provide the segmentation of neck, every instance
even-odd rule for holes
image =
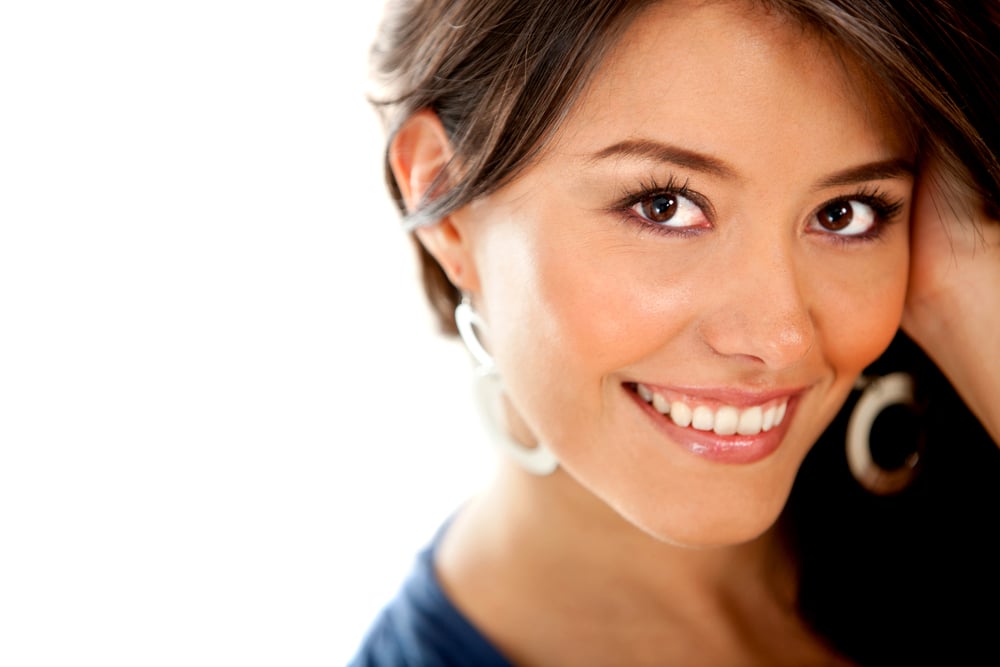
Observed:
[[[559,628],[566,634],[600,627],[602,636],[635,637],[637,633],[660,638],[663,628],[674,628],[685,636],[709,638],[719,633],[720,624],[739,625],[763,608],[773,615],[794,616],[795,570],[774,529],[749,542],[727,547],[694,548],[664,543],[633,526],[562,470],[546,477],[535,477],[511,465],[502,465],[494,482],[456,517],[438,552],[438,569],[445,589],[463,611],[500,646],[515,644],[534,630],[525,626],[524,600],[531,600],[532,618],[544,617],[549,624],[571,623],[573,628]]]
[[[699,548],[666,543],[640,530],[581,486],[562,469],[547,477],[537,477],[524,472],[513,465],[504,464],[487,490],[469,505],[467,523],[459,529],[474,536],[477,542],[530,570],[547,562],[558,563],[561,569],[587,570],[591,576],[610,572],[619,585],[630,583],[648,595],[676,599],[680,591],[688,590],[699,595],[726,594],[730,588],[746,589],[748,580],[782,583],[776,590],[786,595],[791,562],[774,528],[753,540],[733,546]]]

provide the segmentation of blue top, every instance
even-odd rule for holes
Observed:
[[[349,663],[347,667],[512,667],[509,663],[458,610],[445,594],[434,572],[433,561],[436,548],[444,529],[441,529],[428,547],[417,556],[414,568],[395,597],[380,613],[366,635],[358,651]]]

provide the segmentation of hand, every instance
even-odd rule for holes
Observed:
[[[911,245],[910,278],[903,319],[903,329],[919,342],[924,329],[941,325],[940,316],[956,306],[973,305],[981,308],[989,297],[994,305],[1000,301],[1000,223],[987,218],[966,188],[950,182],[932,163],[918,182],[911,217]]]
[[[994,440],[1000,442],[1000,407],[995,397],[1000,395],[1000,243],[1000,222],[988,219],[968,191],[948,180],[935,165],[930,164],[917,184],[911,219],[910,275],[902,322],[903,329],[935,361],[990,432]]]

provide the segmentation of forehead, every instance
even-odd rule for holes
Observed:
[[[682,1],[657,3],[639,14],[596,71],[585,92],[570,113],[556,142],[574,150],[608,143],[608,133],[656,138],[665,134],[676,140],[679,133],[687,147],[715,154],[731,152],[735,144],[750,150],[747,137],[808,143],[810,135],[837,135],[840,144],[873,153],[908,154],[910,150],[902,132],[856,58],[835,48],[813,30],[787,16],[742,2],[698,2]],[[756,140],[752,149],[767,151],[767,146]]]

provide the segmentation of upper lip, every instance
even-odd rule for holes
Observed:
[[[773,388],[764,390],[759,388],[749,389],[729,386],[713,387],[703,387],[668,385],[663,385],[635,380],[635,384],[640,384],[670,400],[681,400],[688,399],[684,402],[695,402],[716,403],[741,407],[749,407],[763,404],[770,401],[788,398],[801,394],[808,389],[811,385],[803,385]]]

